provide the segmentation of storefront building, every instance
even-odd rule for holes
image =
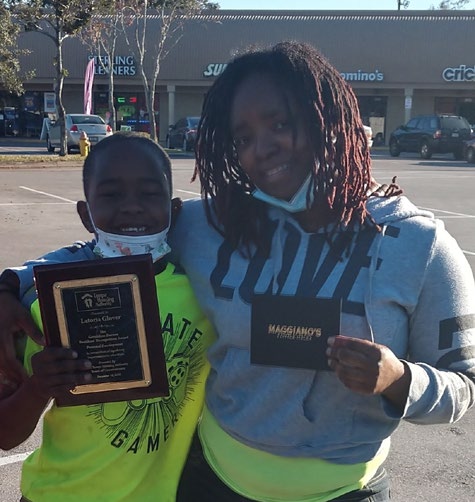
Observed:
[[[473,51],[473,29],[475,25],[475,11],[221,11],[217,10],[194,17],[186,22],[181,38],[169,51],[161,66],[157,88],[156,110],[161,141],[165,140],[168,127],[182,117],[199,115],[206,91],[232,57],[250,45],[270,45],[282,40],[298,40],[313,44],[329,59],[353,88],[358,98],[363,121],[372,127],[377,142],[384,143],[392,130],[417,114],[442,113],[461,114],[475,125],[475,55]],[[17,119],[17,134],[37,135],[36,123],[42,120],[54,86],[54,46],[48,38],[36,33],[24,33],[21,38],[21,46],[32,52],[21,60],[24,70],[35,70],[35,77],[24,84],[26,93],[19,98],[0,92],[0,108],[9,110]],[[64,46],[64,65],[68,72],[64,85],[64,102],[68,113],[82,113],[84,73],[90,57],[96,58],[93,92],[93,112],[107,118],[108,80],[97,54],[92,54],[79,39],[67,39]],[[148,120],[140,74],[133,53],[123,40],[119,41],[115,61],[115,100],[119,125],[130,125],[137,130],[147,130]],[[154,32],[158,33],[159,20],[153,17],[149,20],[148,53],[154,53]],[[0,121],[0,134],[7,130],[4,124]]]

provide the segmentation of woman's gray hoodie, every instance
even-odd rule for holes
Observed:
[[[271,243],[270,256],[264,257],[257,252],[249,261],[232,251],[219,234],[208,226],[200,200],[187,201],[172,236],[171,245],[187,274],[202,307],[216,328],[218,340],[208,352],[212,368],[207,387],[207,405],[221,426],[231,435],[250,446],[283,456],[315,457],[341,463],[358,463],[372,458],[402,419],[421,424],[446,423],[458,420],[475,401],[475,289],[472,270],[456,242],[430,213],[422,212],[404,197],[392,198],[370,197],[368,209],[383,231],[369,230],[360,233],[349,255],[341,260],[329,250],[323,234],[306,234],[289,213],[276,209],[269,210],[270,222],[264,233]],[[371,340],[389,347],[401,359],[408,360],[412,378],[409,396],[403,414],[380,396],[358,395],[345,388],[332,372],[269,367],[250,364],[249,344],[252,294],[270,292],[276,294],[342,298],[341,334]]]

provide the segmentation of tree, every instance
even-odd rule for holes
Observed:
[[[429,10],[455,10],[462,9],[468,4],[470,0],[443,0],[436,6],[432,5]],[[408,9],[410,2],[409,0],[397,0],[398,10],[401,10],[401,8]]]
[[[444,0],[446,1],[441,1],[438,6],[435,7],[435,9],[446,10],[455,10],[462,9],[468,4],[470,0]],[[434,9],[434,7],[431,8]]]
[[[56,70],[56,75],[54,89],[56,97],[56,105],[61,134],[60,156],[66,155],[67,149],[67,142],[64,118],[65,112],[62,97],[64,79],[68,73],[63,64],[63,43],[68,37],[76,35],[80,29],[87,25],[93,13],[95,0],[41,0],[15,1],[11,2],[16,18],[25,31],[34,31],[46,35],[56,46],[56,55],[53,63]]]
[[[139,0],[127,2],[123,10],[123,20],[127,43],[136,60],[144,91],[150,124],[150,136],[154,141],[158,141],[156,129],[156,120],[154,106],[157,82],[162,61],[168,53],[171,47],[177,44],[181,37],[180,33],[187,19],[204,9],[216,8],[218,6],[205,0]],[[159,30],[149,34],[148,22],[150,13],[158,18]]]
[[[108,78],[108,108],[110,115],[110,119],[109,123],[114,131],[116,130],[116,112],[114,100],[114,68],[117,40],[119,35],[123,33],[123,29],[122,16],[125,3],[124,0],[120,0],[104,3],[100,8],[101,14],[92,17],[90,22],[81,32],[81,38],[94,52],[97,56],[97,62],[103,69]]]
[[[20,70],[19,55],[28,54],[29,51],[19,49],[17,43],[20,30],[20,26],[12,21],[11,13],[8,7],[5,3],[0,3],[0,84],[8,91],[19,95],[23,93],[23,87],[22,82],[32,77],[34,73],[21,74]]]

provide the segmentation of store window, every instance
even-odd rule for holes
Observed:
[[[144,132],[150,132],[150,123],[144,93],[129,93],[116,93],[114,101],[115,105],[117,121],[117,131],[124,127],[128,130]],[[102,116],[107,123],[109,119],[108,92],[96,92],[94,96],[94,107],[95,113]],[[156,94],[155,103],[155,120],[158,134],[159,111],[158,106],[159,100]]]
[[[471,125],[475,125],[475,98],[464,98],[458,100],[458,112],[457,114],[462,116],[466,118]]]
[[[443,114],[456,115],[456,97],[440,97],[435,99],[435,114]]]
[[[385,127],[387,111],[387,96],[358,96],[358,100],[361,116],[364,124],[371,126],[373,133],[373,144],[376,146],[384,144],[386,135],[385,131]]]
[[[44,93],[39,91],[27,91],[20,96],[7,93],[0,93],[0,136],[10,136],[39,137],[41,130],[43,119],[43,97]]]
[[[437,97],[435,100],[435,114],[441,114],[458,115],[466,118],[470,124],[475,125],[475,98],[467,97],[462,98],[458,97]]]
[[[26,91],[21,97],[21,108],[18,114],[19,118],[19,134],[28,137],[39,137],[42,129],[44,113],[43,114],[44,94],[45,93],[37,91]]]

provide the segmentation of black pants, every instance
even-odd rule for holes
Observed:
[[[252,502],[251,500],[236,493],[220,480],[209,466],[204,457],[199,439],[195,435],[181,479],[177,495],[176,502]],[[390,500],[390,494],[388,478],[385,469],[381,467],[371,481],[362,489],[353,491],[334,499],[334,502],[386,502]]]

